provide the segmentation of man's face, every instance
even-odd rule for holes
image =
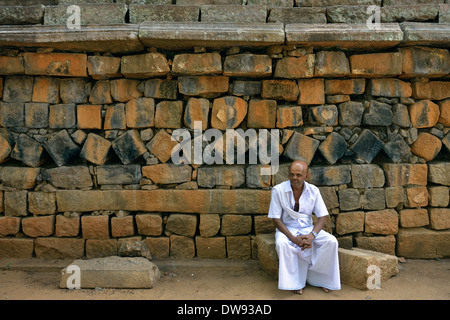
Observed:
[[[307,173],[306,166],[300,163],[295,163],[290,167],[289,172],[289,179],[293,188],[302,186],[304,181],[307,177]]]

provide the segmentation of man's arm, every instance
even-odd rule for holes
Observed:
[[[303,240],[302,240],[300,236],[294,236],[285,225],[281,220],[281,219],[276,218],[272,220],[276,228],[281,232],[286,235],[288,239],[298,246],[300,246],[301,245]]]
[[[300,245],[299,246],[303,249],[311,248],[312,247],[312,243],[315,237],[314,236],[311,232],[310,234],[301,236],[302,241]],[[319,217],[316,223],[313,228],[313,231],[317,233],[319,233],[322,229],[324,226],[326,222],[326,216],[322,216],[324,217]]]

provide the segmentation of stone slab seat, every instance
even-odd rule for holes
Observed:
[[[117,53],[138,52],[144,49],[139,39],[138,35],[139,25],[131,24],[115,24],[113,25],[83,25],[80,30],[75,29],[71,30],[64,25],[53,25],[13,26],[0,26],[0,46],[33,47],[48,47],[63,50],[78,50],[92,52],[108,52]]]
[[[286,44],[305,45],[316,47],[362,48],[389,48],[398,45],[403,39],[403,33],[398,23],[382,23],[380,30],[372,30],[368,28],[366,24],[340,24],[288,24],[285,26],[286,40]]]
[[[111,256],[111,257],[91,259],[87,260],[78,259],[73,261],[68,267],[77,265],[80,269],[80,284],[82,289],[87,289],[99,287],[104,288],[139,289],[153,288],[155,284],[160,278],[161,274],[159,269],[156,265],[145,258],[141,257],[125,257]],[[71,281],[70,277],[76,273],[66,268],[61,271],[60,288],[68,288],[67,283]]]
[[[368,250],[364,250],[359,248],[352,248],[351,250],[340,248],[338,249],[340,270],[341,283],[363,290],[368,290],[367,286],[368,278],[373,275],[373,271],[367,270],[369,266],[374,265],[380,268],[380,282],[382,283],[398,273],[398,258],[395,256]],[[278,264],[279,262],[275,242],[275,233],[268,234],[260,234],[256,236],[259,263],[261,268],[273,276],[278,278]]]

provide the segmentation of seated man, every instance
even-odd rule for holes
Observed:
[[[302,294],[307,281],[310,285],[322,287],[325,292],[340,289],[340,278],[338,258],[338,244],[336,238],[322,229],[325,223],[328,212],[319,190],[317,187],[304,181],[308,176],[308,167],[306,163],[301,161],[294,161],[289,168],[289,180],[273,187],[268,217],[273,219],[276,229],[276,248],[279,259],[279,280],[278,287],[282,290],[293,290],[294,293]],[[318,218],[317,224],[313,225],[312,217],[313,212]]]

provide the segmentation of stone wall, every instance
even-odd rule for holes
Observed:
[[[450,257],[450,165],[450,23],[448,0],[187,0],[0,0],[0,257],[87,258],[115,255],[123,242],[130,239],[146,241],[154,257],[251,259],[257,257],[256,235],[275,231],[267,216],[272,186],[287,179],[287,167],[294,158],[310,163],[310,181],[320,188],[330,213],[326,230],[336,235],[342,248],[358,247],[410,258]],[[239,129],[247,138],[245,162],[220,163],[227,129]],[[271,170],[261,155],[260,140],[271,140],[267,151],[279,150],[280,170],[263,176],[260,169]],[[372,29],[367,26],[369,5],[379,6],[381,27]],[[74,28],[73,11],[66,11],[71,3],[80,7],[80,29]],[[188,135],[194,152],[189,159],[185,137],[173,138],[180,128]],[[184,151],[184,164],[173,160],[172,150]],[[195,162],[195,146],[200,144],[202,163]],[[197,145],[199,131],[209,138]],[[201,129],[194,125],[201,120]]]
[[[343,247],[355,246],[407,257],[433,258],[449,256],[450,114],[449,50],[440,48],[406,47],[384,52],[358,52],[316,49],[312,47],[271,46],[266,48],[249,50],[232,47],[217,51],[196,47],[194,52],[177,52],[152,49],[145,53],[120,56],[57,52],[5,49],[0,59],[0,139],[1,169],[0,256],[54,258],[96,257],[115,254],[122,241],[132,238],[145,240],[155,257],[251,259],[256,257],[255,234],[273,232],[273,225],[267,217],[271,187],[287,178],[287,166],[292,159],[302,159],[311,164],[310,181],[320,187],[330,213],[326,229],[336,235]],[[172,164],[171,151],[180,143],[171,137],[175,129],[186,128],[193,135],[194,121],[202,121],[203,130],[240,128],[244,130],[279,129],[277,144],[281,152],[279,172],[271,177],[260,175],[261,164],[243,164]],[[212,140],[203,143],[203,155],[207,146],[214,146]]]

